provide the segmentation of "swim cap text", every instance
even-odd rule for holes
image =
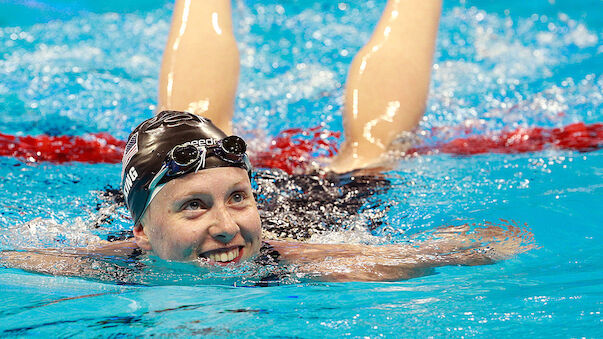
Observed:
[[[197,146],[211,146],[216,145],[218,141],[215,139],[209,138],[207,139],[203,139],[193,140],[184,144],[184,145],[189,144]]]
[[[126,177],[124,183],[123,190],[126,200],[127,200],[129,193],[134,181],[138,178],[138,174],[135,168],[131,167]]]

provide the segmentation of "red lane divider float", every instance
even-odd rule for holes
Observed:
[[[457,155],[470,155],[486,153],[521,153],[541,151],[546,147],[573,150],[584,152],[596,150],[603,147],[603,123],[598,123],[587,125],[581,122],[568,125],[564,127],[551,129],[538,127],[528,128],[520,128],[513,131],[504,131],[495,135],[476,135],[465,138],[458,138],[446,143],[433,146],[422,146],[411,149],[408,153],[415,153],[423,154],[438,150],[439,152]]]
[[[547,147],[574,150],[583,152],[592,151],[603,147],[603,123],[589,124],[575,123],[564,127],[549,129],[540,127],[530,128],[522,128],[490,135],[477,135],[455,139],[449,142],[437,145],[418,146],[408,150],[408,154],[424,154],[437,151],[444,153],[459,155],[471,155],[485,153],[520,153],[540,151]],[[44,135],[19,137],[0,133],[0,156],[10,156],[30,162],[44,162],[63,163],[73,161],[91,163],[119,163],[126,143],[106,133],[99,133],[82,136],[50,136]],[[337,152],[337,146],[341,133],[322,130],[320,126],[308,129],[290,129],[283,131],[272,140],[268,150],[255,153],[251,159],[254,166],[265,168],[279,168],[291,173],[305,170],[313,159],[320,157],[331,157]]]
[[[251,159],[254,166],[265,168],[278,168],[283,170],[290,174],[296,172],[304,172],[309,166],[312,160],[318,157],[333,157],[337,152],[337,145],[342,133],[323,130],[318,126],[306,130],[297,128],[281,131],[271,142],[268,151],[263,151],[253,155]]]
[[[46,135],[18,137],[0,133],[0,156],[9,156],[18,158],[30,162],[45,162],[62,163],[75,161],[76,162],[99,163],[120,163],[125,146],[125,142],[115,138],[107,133],[97,133],[84,136],[50,136]]]

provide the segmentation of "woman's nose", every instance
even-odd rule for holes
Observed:
[[[216,240],[222,243],[226,244],[230,242],[236,235],[240,230],[239,226],[234,220],[228,211],[224,208],[220,208],[215,212],[216,216],[215,221],[209,229],[209,234]]]

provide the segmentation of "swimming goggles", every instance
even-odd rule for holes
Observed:
[[[181,176],[194,170],[195,173],[200,170],[205,168],[207,158],[214,156],[225,162],[221,167],[229,166],[238,167],[243,167],[249,171],[251,165],[246,154],[246,144],[244,140],[237,136],[230,136],[214,142],[214,139],[203,139],[185,143],[173,147],[167,155],[162,167],[149,184],[149,191],[154,190],[164,178]],[[199,141],[204,141],[209,144],[201,145]]]

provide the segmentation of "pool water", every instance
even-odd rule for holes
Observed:
[[[603,220],[603,152],[579,152],[548,147],[539,152],[512,154],[484,154],[461,157],[438,153],[402,159],[396,169],[385,174],[392,188],[376,198],[389,206],[380,226],[346,241],[387,242],[404,241],[408,235],[449,224],[512,221],[530,228],[540,248],[490,266],[438,268],[435,275],[399,282],[377,283],[322,283],[302,281],[261,288],[237,287],[227,279],[192,280],[172,274],[143,285],[128,285],[75,278],[39,275],[0,267],[0,336],[13,336],[206,336],[367,337],[487,337],[603,337],[603,284],[601,228]],[[556,128],[577,122],[602,123],[603,86],[601,48],[603,14],[599,0],[470,1],[445,2],[440,26],[427,111],[417,134],[428,145],[470,135],[493,135],[508,129],[539,127]],[[0,132],[12,135],[80,135],[105,132],[123,140],[137,123],[153,115],[161,54],[167,36],[172,5],[170,1],[96,1],[38,0],[0,3]],[[340,131],[343,87],[349,62],[368,39],[386,1],[263,1],[243,0],[234,2],[235,29],[241,53],[241,74],[235,117],[236,132],[253,138],[250,147],[260,152],[284,128],[321,126],[328,131]],[[120,164],[57,164],[4,157],[0,159],[0,249],[85,246],[96,239],[131,227],[125,208],[113,209],[99,198],[99,191],[120,185]],[[91,227],[100,210],[111,217],[110,225]],[[362,227],[363,217],[350,221]],[[369,207],[360,216],[371,216]]]

